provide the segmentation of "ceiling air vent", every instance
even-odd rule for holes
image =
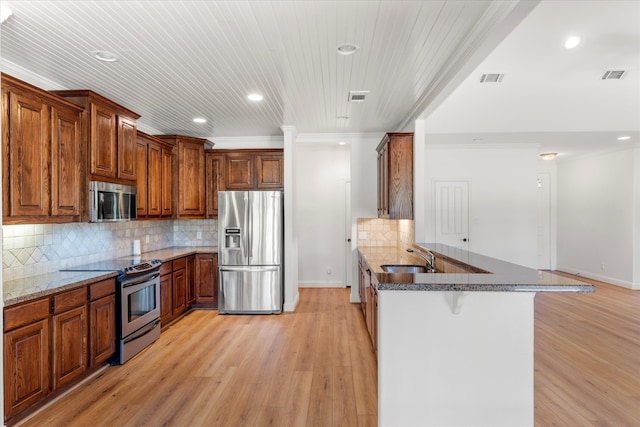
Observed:
[[[368,95],[369,91],[350,91],[349,94],[349,101],[352,102],[356,103],[360,103],[364,102],[367,95]]]
[[[603,80],[619,80],[623,78],[627,73],[628,72],[626,70],[614,71],[609,70],[611,71],[606,71],[601,78]]]
[[[504,74],[482,74],[480,79],[480,83],[499,83],[503,80]]]

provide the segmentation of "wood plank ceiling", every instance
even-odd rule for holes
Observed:
[[[300,133],[369,132],[391,131],[423,111],[435,89],[441,86],[487,35],[520,2],[460,1],[4,1],[1,6],[10,8],[14,14],[1,25],[1,58],[60,86],[45,88],[91,89],[142,115],[139,126],[162,133],[175,133],[204,137],[281,135],[281,125],[295,125]],[[349,41],[361,47],[353,56],[337,55],[336,45]],[[113,52],[120,60],[110,63],[98,62],[91,53],[98,50]],[[349,90],[369,90],[367,100],[360,104],[348,103]],[[260,103],[252,103],[245,98],[249,92],[259,92],[266,98]],[[196,116],[207,118],[207,124],[197,125],[191,121]]]

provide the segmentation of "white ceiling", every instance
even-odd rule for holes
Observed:
[[[467,143],[471,137],[491,143],[527,142],[540,144],[573,141],[573,146],[599,146],[619,130],[633,132],[636,140],[640,139],[640,1],[543,1],[536,7],[537,1],[394,1],[390,0],[346,1],[22,1],[2,0],[0,6],[10,8],[14,14],[2,24],[0,39],[3,72],[26,71],[43,79],[35,82],[46,89],[91,89],[140,114],[139,127],[147,131],[215,138],[239,136],[279,136],[281,125],[295,125],[301,134],[379,132],[410,129],[414,119],[426,116],[431,141]],[[603,71],[622,67],[631,70],[623,81],[599,81]],[[571,52],[561,47],[563,37],[574,30],[583,37],[583,43]],[[479,72],[506,73],[500,85],[478,85]],[[110,50],[121,59],[116,63],[100,63],[90,55],[95,50]],[[351,41],[362,48],[351,57],[337,55],[336,45]],[[367,100],[360,105],[347,102],[348,90],[369,90]],[[247,93],[260,91],[266,99],[257,105],[246,100]],[[205,125],[196,125],[190,120],[198,115],[209,119]]]

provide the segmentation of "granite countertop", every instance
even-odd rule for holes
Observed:
[[[118,276],[116,272],[107,272],[103,271],[95,272],[61,271],[22,278],[3,282],[3,299],[5,307],[13,305],[79,287],[102,280]],[[218,253],[218,247],[171,247],[164,249],[142,253],[140,259],[159,259],[164,262],[194,254],[209,253]]]
[[[434,291],[462,291],[516,292],[594,292],[594,286],[576,280],[515,264],[441,244],[421,243],[414,245],[431,251],[438,257],[470,265],[490,273],[425,273],[417,274],[395,273],[385,273],[379,266],[386,264],[425,264],[422,259],[407,252],[405,247],[358,247],[359,251],[365,258],[376,278],[379,291],[393,290]]]

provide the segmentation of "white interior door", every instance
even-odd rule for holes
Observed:
[[[440,243],[463,249],[468,250],[470,245],[469,238],[469,181],[465,180],[460,180],[450,181],[434,181],[435,235],[436,243]]]
[[[551,269],[551,203],[550,180],[550,173],[537,173],[538,212],[538,269]]]

